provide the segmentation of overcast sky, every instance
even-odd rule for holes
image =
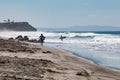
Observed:
[[[17,21],[27,21],[32,25],[35,27],[60,27],[75,26],[90,25],[94,25],[111,26],[120,26],[120,0],[0,0],[0,22],[1,22],[6,19],[9,19]]]

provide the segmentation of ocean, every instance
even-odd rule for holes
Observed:
[[[112,67],[110,68],[120,69],[120,31],[105,31],[99,32],[92,31],[86,32],[76,31],[78,32],[73,31],[67,32],[69,31],[53,31],[49,32],[45,31],[29,32],[19,32],[7,31],[3,31],[1,32],[0,33],[0,37],[7,38],[14,37],[14,38],[18,36],[18,35],[27,36],[31,39],[36,39],[38,40],[41,33],[46,37],[45,41],[44,46],[47,46],[62,49],[71,52],[71,53],[76,55],[90,60],[99,65],[103,66]],[[66,37],[62,42],[59,38],[61,35]],[[40,45],[40,43],[35,43],[35,45]]]

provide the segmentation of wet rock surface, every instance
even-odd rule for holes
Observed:
[[[24,41],[36,43],[40,43],[40,41],[36,39],[29,39],[29,37],[27,36],[18,35],[16,38],[15,36],[15,40]],[[9,40],[14,39],[14,38],[9,38]]]

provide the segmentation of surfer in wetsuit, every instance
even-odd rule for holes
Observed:
[[[66,39],[66,37],[61,35],[60,38],[62,42],[65,37]]]
[[[44,37],[42,33],[39,38],[41,45],[43,45],[45,39],[45,35]]]

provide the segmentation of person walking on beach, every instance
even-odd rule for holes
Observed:
[[[44,37],[42,33],[39,38],[41,45],[43,45],[45,39],[45,35]]]

